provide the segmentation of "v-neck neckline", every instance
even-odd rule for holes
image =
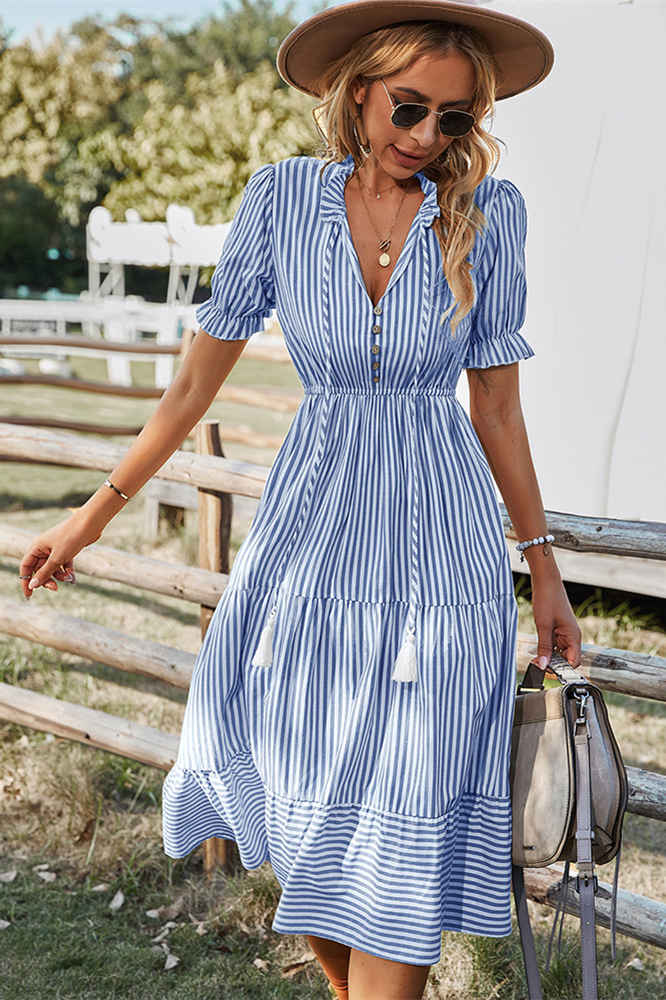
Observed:
[[[411,241],[411,235],[425,197],[421,202],[410,223],[409,228],[399,252],[385,288],[377,303],[373,302],[364,277],[359,255],[353,239],[349,217],[349,213],[345,197],[347,181],[351,175],[346,176],[342,195],[345,202],[345,228],[349,241],[350,248],[354,258],[354,266],[369,302],[373,310],[382,305],[384,299],[392,284],[394,276],[399,267],[403,253],[407,251]]]
[[[324,177],[328,178],[321,195],[320,211],[324,221],[337,221],[342,223],[342,230],[356,278],[362,288],[366,300],[373,311],[381,306],[387,294],[404,269],[419,226],[428,227],[434,218],[440,215],[436,184],[419,171],[414,174],[418,179],[425,196],[413,218],[386,287],[376,304],[372,300],[364,279],[357,251],[353,241],[345,197],[345,188],[347,180],[355,166],[353,157],[350,153],[343,161],[336,161],[329,164],[324,172]]]

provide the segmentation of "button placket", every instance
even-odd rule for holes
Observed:
[[[382,328],[378,321],[375,321],[372,327],[372,333],[375,335],[382,333]],[[382,306],[378,304],[373,307],[373,312],[376,317],[380,316],[382,312]],[[375,355],[379,354],[380,348],[378,344],[373,344],[371,348],[371,353]],[[376,371],[380,369],[379,361],[375,360],[372,364],[372,369]],[[373,382],[379,382],[380,378],[378,374],[373,375]]]

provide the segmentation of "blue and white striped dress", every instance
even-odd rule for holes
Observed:
[[[211,298],[196,313],[204,331],[226,340],[250,338],[274,308],[305,394],[271,468],[257,513],[236,558],[196,660],[185,712],[178,756],[163,785],[163,840],[166,855],[181,859],[209,836],[234,839],[247,870],[269,861],[283,890],[271,927],[280,933],[320,935],[395,961],[426,965],[440,961],[442,929],[499,937],[510,934],[511,824],[509,769],[514,696],[517,611],[510,562],[493,480],[483,448],[454,390],[463,368],[512,363],[535,353],[519,332],[526,314],[525,245],[527,218],[523,197],[512,181],[486,176],[474,196],[489,222],[470,253],[477,300],[452,341],[447,312],[453,301],[432,222],[439,212],[435,182],[417,173],[424,195],[380,302],[374,307],[366,289],[347,220],[343,188],[354,166],[352,156],[321,171],[321,159],[294,156],[256,169],[246,187],[213,277]]]

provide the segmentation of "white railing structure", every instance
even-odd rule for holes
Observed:
[[[171,343],[177,338],[178,322],[185,313],[195,325],[192,303],[201,267],[215,267],[232,220],[216,225],[197,225],[191,208],[171,203],[167,208],[166,222],[144,222],[136,210],[126,210],[124,222],[114,222],[109,211],[100,205],[90,212],[86,229],[86,239],[89,280],[89,295],[93,298],[125,298],[125,266],[169,267],[166,306],[173,310],[174,324],[167,324],[157,332],[158,342]],[[165,355],[156,359],[155,384],[166,388],[173,376],[173,356]],[[138,327],[126,321],[122,328],[114,329],[114,339],[135,340],[138,334]],[[275,311],[264,322],[264,330],[275,326]],[[115,358],[118,364],[129,363]]]
[[[166,224],[162,222],[143,222],[136,210],[127,210],[125,222],[114,222],[108,209],[97,205],[89,214],[86,229],[86,248],[87,252],[90,296],[97,298],[107,295],[125,297],[124,265],[135,265],[149,267],[169,267],[171,260],[169,237]]]
[[[170,243],[171,257],[167,298],[168,303],[182,302],[187,305],[191,304],[196,287],[200,268],[213,266],[217,263],[224,240],[231,225],[230,221],[215,225],[197,225],[191,208],[175,204],[167,206],[166,223]],[[183,279],[183,271],[187,271],[187,285]]]
[[[90,213],[86,228],[86,242],[89,282],[89,296],[96,300],[106,297],[125,299],[125,265],[133,265],[147,267],[169,267],[171,262],[170,240],[165,222],[144,222],[135,210],[127,210],[124,222],[114,222],[108,209],[97,205]],[[133,341],[139,339],[140,329],[129,311],[124,320],[114,324],[113,338]],[[155,384],[166,388],[173,376],[173,357],[163,356],[155,360]],[[175,342],[178,334],[178,317],[173,313],[169,320],[156,331],[158,342]],[[129,379],[129,358],[114,359],[117,370],[124,368],[123,378]],[[96,332],[86,328],[85,334]]]
[[[136,354],[94,351],[94,356],[106,359],[108,382],[125,386],[132,385],[130,359],[142,357],[140,346],[143,333],[154,334],[156,343],[173,345],[178,341],[179,330],[197,328],[193,299],[201,267],[215,266],[231,222],[207,226],[197,225],[190,208],[174,204],[167,207],[167,222],[144,222],[136,210],[126,210],[124,222],[114,222],[108,209],[98,205],[90,212],[86,228],[86,248],[88,263],[89,288],[79,301],[0,300],[0,326],[3,336],[11,333],[66,335],[74,324],[84,336],[137,344]],[[165,267],[170,269],[166,303],[152,303],[125,294],[125,268],[129,265],[148,267]],[[89,353],[86,348],[74,344],[66,346],[2,345],[1,355],[53,357],[63,359],[69,355]],[[149,355],[155,363],[155,387],[166,388],[173,380],[174,354]],[[274,327],[274,312],[264,323],[264,331]]]
[[[62,346],[42,345],[1,345],[0,354],[18,357],[47,357],[63,358],[77,354],[91,354],[106,361],[108,382],[129,387],[132,383],[130,361],[142,358],[140,336],[143,332],[156,335],[153,342],[172,345],[178,341],[178,327],[193,328],[196,324],[194,306],[173,306],[105,295],[105,298],[57,301],[0,299],[0,332],[6,336],[15,333],[51,336],[79,335],[78,327],[92,341],[90,349],[76,344]],[[155,362],[155,385],[166,389],[173,376],[174,355],[151,355],[142,356]],[[131,354],[100,350],[98,345],[103,334],[105,339],[136,343],[137,350]]]

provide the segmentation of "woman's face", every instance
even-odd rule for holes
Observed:
[[[390,117],[393,106],[380,79],[368,83],[356,82],[352,90],[355,101],[363,107],[359,109],[362,123],[361,137],[367,136],[377,167],[395,179],[404,180],[407,176],[423,169],[457,139],[442,135],[437,116],[429,115],[410,129],[399,128],[393,125]],[[475,78],[472,63],[465,54],[453,51],[445,55],[425,55],[416,60],[409,69],[383,78],[390,95],[395,103],[411,102],[424,104],[434,111],[442,111],[448,108],[471,110],[475,87]],[[406,163],[399,160],[394,150],[415,155],[413,162]]]

